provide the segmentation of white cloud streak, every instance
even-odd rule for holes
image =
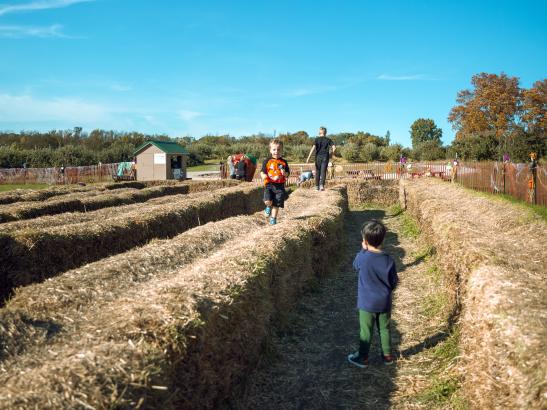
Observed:
[[[24,4],[0,5],[0,16],[5,15],[10,13],[27,12],[33,11],[67,7],[71,5],[79,3],[95,1],[96,0],[45,0],[41,1],[36,1]]]
[[[379,80],[398,81],[405,81],[422,80],[426,78],[423,74],[413,75],[407,75],[397,76],[386,74],[382,74],[376,78]]]
[[[178,111],[178,116],[185,121],[190,121],[196,118],[204,115],[204,114],[199,112],[188,110],[183,109]]]
[[[58,24],[53,24],[55,25],[41,27],[25,26],[10,26],[0,25],[0,38],[19,38],[32,37],[47,38],[51,37],[64,38],[70,38],[61,32],[63,26]]]
[[[111,114],[107,108],[100,105],[83,101],[78,99],[68,98],[38,99],[29,95],[20,95],[0,94],[0,123],[5,122],[20,122],[24,123],[54,121],[65,121],[71,123],[92,123],[102,121],[109,119]]]

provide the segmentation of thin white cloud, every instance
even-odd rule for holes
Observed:
[[[302,87],[289,90],[282,94],[289,97],[299,97],[311,95],[320,94],[336,90],[343,87],[329,86],[314,86],[310,87]]]
[[[17,38],[34,37],[47,38],[51,37],[64,38],[71,38],[61,32],[63,26],[58,24],[48,26],[41,27],[29,26],[12,26],[0,25],[0,38]]]
[[[92,123],[106,120],[110,118],[110,110],[100,105],[83,101],[79,99],[71,98],[63,98],[41,99],[28,95],[20,95],[0,94],[0,123],[5,122],[19,122],[24,123],[54,121],[63,121],[71,123]]]
[[[42,1],[36,1],[23,4],[16,4],[8,5],[10,4],[0,5],[0,16],[11,13],[24,12],[57,8],[67,7],[73,4],[95,1],[96,0],[44,0]]]
[[[379,80],[400,81],[404,81],[421,80],[426,79],[425,75],[421,74],[413,75],[407,75],[397,76],[386,74],[382,74],[376,78]]]
[[[204,114],[199,112],[183,109],[178,111],[178,117],[184,120],[185,121],[190,121],[196,118],[204,115]]]
[[[132,89],[132,87],[125,84],[115,83],[110,86],[110,87],[113,91],[124,92],[131,91]]]

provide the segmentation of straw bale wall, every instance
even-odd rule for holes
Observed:
[[[216,180],[214,181],[191,181],[173,184],[158,185],[140,189],[130,188],[111,190],[80,192],[56,197],[40,202],[21,202],[9,205],[0,205],[0,223],[10,221],[35,218],[45,215],[50,215],[67,212],[86,212],[108,207],[145,202],[153,198],[170,195],[183,194],[208,190],[237,185],[237,181],[227,180]]]
[[[158,198],[141,205],[128,205],[134,207],[129,212],[122,212],[109,218],[95,218],[86,222],[40,229],[31,229],[0,233],[0,297],[4,297],[15,287],[39,281],[63,271],[139,246],[154,238],[162,238],[171,237],[188,229],[198,225],[240,214],[246,214],[257,211],[261,206],[261,190],[251,184],[242,184],[234,187],[187,195],[176,195],[165,198]],[[153,201],[164,200],[160,203]]]
[[[207,257],[142,284],[137,284],[111,302],[100,306],[91,314],[85,314],[68,334],[59,334],[57,345],[29,352],[2,364],[7,371],[0,375],[0,408],[18,407],[83,408],[90,406],[97,408],[217,408],[237,388],[242,386],[249,369],[256,364],[275,323],[291,308],[299,291],[325,271],[318,266],[324,263],[323,254],[339,247],[343,225],[343,214],[347,206],[344,187],[316,196],[315,209],[293,214],[277,225],[263,227],[247,234],[245,240],[232,241]],[[287,203],[298,201],[309,205],[310,191],[293,194]],[[331,263],[338,254],[332,253]]]
[[[46,215],[29,220],[22,220],[7,222],[0,224],[0,232],[9,233],[24,230],[37,230],[87,222],[100,219],[107,219],[119,216],[120,214],[132,212],[136,210],[146,210],[151,206],[167,204],[173,201],[174,196],[168,195],[150,199],[144,203],[140,203],[101,208],[95,211],[83,212],[67,212],[59,214],[50,215]],[[220,181],[189,181],[184,183],[190,185],[190,191],[195,193],[205,191],[212,191],[216,189],[238,185],[240,181]],[[128,188],[119,191],[127,192]]]
[[[547,282],[545,278],[547,259],[545,244],[547,225],[542,219],[525,208],[502,201],[488,198],[451,184],[430,180],[401,181],[400,200],[417,219],[437,249],[438,259],[444,270],[452,275],[458,294],[458,303],[462,310],[460,318],[461,328],[460,348],[462,352],[461,369],[463,380],[462,389],[472,408],[542,409],[547,407],[547,363],[545,359],[545,341],[547,337]]]
[[[392,205],[398,201],[399,189],[399,180],[394,180],[354,179],[350,178],[340,179],[337,178],[326,181],[326,187],[332,187],[341,184],[346,185],[348,200],[350,206],[358,206],[367,203],[376,204],[386,206]],[[300,185],[304,188],[315,189],[316,185],[314,180],[309,180]]]

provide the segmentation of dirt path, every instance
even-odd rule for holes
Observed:
[[[289,319],[288,329],[275,336],[271,346],[271,354],[266,355],[256,371],[250,377],[245,393],[231,404],[230,408],[243,409],[359,409],[420,408],[433,407],[416,398],[417,394],[428,382],[428,371],[436,365],[429,349],[446,339],[446,314],[434,307],[439,284],[431,273],[436,269],[426,256],[427,247],[418,240],[403,234],[405,220],[404,214],[387,215],[385,210],[371,210],[355,210],[349,213],[346,222],[348,252],[339,271],[325,280],[317,290],[304,295]],[[351,263],[360,246],[360,228],[365,221],[373,218],[383,219],[389,230],[384,247],[396,260],[401,281],[394,300],[392,335],[394,349],[399,358],[394,366],[384,366],[380,358],[376,334],[371,351],[371,365],[365,370],[349,365],[345,358],[349,352],[355,351],[358,344],[358,321],[356,307],[356,274],[352,271]],[[432,304],[430,309],[424,310],[424,303]]]

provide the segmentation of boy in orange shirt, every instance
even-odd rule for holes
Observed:
[[[289,166],[286,160],[282,158],[283,142],[277,139],[270,141],[270,157],[264,160],[261,171],[261,176],[265,184],[264,195],[264,201],[266,206],[265,211],[265,215],[270,218],[269,223],[272,225],[276,224],[279,208],[284,208],[284,201],[286,197],[285,185],[290,173]]]

